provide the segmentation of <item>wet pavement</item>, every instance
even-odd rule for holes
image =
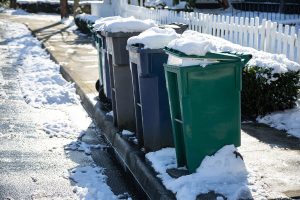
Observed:
[[[17,62],[18,56],[11,53],[10,48],[3,39],[4,30],[0,30],[0,126],[0,199],[13,199],[17,200],[22,199],[78,199],[73,190],[74,183],[66,177],[66,172],[79,166],[92,165],[94,162],[100,166],[106,168],[105,173],[108,177],[107,183],[116,195],[122,194],[121,199],[126,199],[130,196],[134,199],[144,199],[144,194],[139,192],[132,181],[131,177],[121,171],[121,168],[109,153],[109,148],[93,150],[91,155],[94,161],[88,156],[82,152],[74,151],[66,151],[64,147],[74,141],[78,140],[78,138],[50,137],[42,130],[42,119],[49,114],[49,108],[34,108],[25,103],[20,88],[18,80]],[[86,131],[87,133],[81,140],[91,144],[100,144],[107,147],[106,143],[99,131],[92,123]]]

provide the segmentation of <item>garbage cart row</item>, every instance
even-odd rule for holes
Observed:
[[[165,147],[175,147],[178,167],[187,167],[190,172],[194,172],[206,155],[213,154],[225,145],[229,144],[240,145],[240,126],[241,115],[240,106],[241,74],[242,68],[252,56],[220,52],[216,53],[208,52],[205,56],[188,55],[170,48],[149,49],[140,44],[127,45],[127,41],[130,37],[139,35],[141,32],[118,32],[100,31],[93,34],[99,54],[99,86],[102,93],[102,101],[111,102],[113,114],[114,123],[120,130],[125,129],[136,133],[139,148],[144,148],[145,152],[158,150]],[[192,63],[186,66],[181,63],[187,58],[197,59],[199,63]]]

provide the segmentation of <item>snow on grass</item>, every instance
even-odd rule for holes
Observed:
[[[28,15],[29,13],[21,9],[5,9],[4,12],[10,15]]]
[[[59,14],[47,13],[29,13],[21,9],[4,9],[3,12],[7,14],[12,15],[17,17],[18,16],[22,16],[22,18],[26,17],[27,18],[34,18],[36,20],[43,20],[56,22],[54,21],[60,21],[61,19],[61,18]]]
[[[224,39],[210,35],[201,33],[194,31],[185,31],[180,38],[174,40],[169,43],[168,47],[179,51],[184,53],[188,55],[197,55],[204,56],[208,52],[236,52],[246,54],[251,54],[253,57],[248,63],[249,66],[259,66],[257,67],[272,69],[272,73],[284,73],[290,71],[296,71],[300,70],[300,64],[289,60],[285,55],[281,54],[273,54],[257,50],[253,48],[247,47],[243,47],[237,44],[232,43]]]
[[[152,166],[158,174],[157,176],[162,180],[167,189],[168,189],[175,193],[177,200],[196,199],[197,195],[207,193],[211,191],[224,195],[228,200],[245,199],[266,199],[264,191],[257,182],[255,176],[248,172],[244,162],[240,157],[235,155],[236,148],[232,145],[226,145],[215,154],[211,156],[206,156],[195,173],[181,177],[176,179],[169,176],[165,170],[176,167],[176,159],[175,150],[172,148],[167,148],[146,154],[146,158],[152,163]]]
[[[69,171],[69,178],[74,181],[76,185],[72,191],[78,195],[80,199],[89,200],[103,199],[108,200],[113,200],[118,199],[113,193],[110,187],[106,184],[107,176],[104,175],[104,169],[94,165],[90,166],[80,166]]]
[[[296,137],[300,138],[300,107],[299,103],[296,107],[296,108],[283,111],[275,112],[270,114],[263,117],[258,117],[257,120],[259,123],[263,123],[280,130],[286,131],[287,133]]]
[[[166,28],[152,27],[143,32],[137,36],[132,37],[128,39],[127,43],[128,45],[139,44],[143,44],[145,49],[159,49],[165,47],[171,41],[175,39],[179,36],[175,31],[174,29],[170,28]]]

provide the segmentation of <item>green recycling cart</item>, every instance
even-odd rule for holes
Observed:
[[[241,127],[241,105],[240,94],[242,82],[242,69],[252,56],[248,55],[225,53],[212,53],[208,52],[205,56],[190,56],[172,49],[165,48],[165,51],[169,54],[168,63],[164,65],[168,93],[172,124],[178,167],[186,166],[191,173],[195,171],[200,165],[205,156],[213,154],[225,145],[233,144],[240,147],[241,139],[240,129]]]

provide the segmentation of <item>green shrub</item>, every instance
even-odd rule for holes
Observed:
[[[92,34],[91,29],[91,25],[95,22],[89,21],[81,17],[81,15],[76,15],[74,19],[74,21],[79,30],[83,33],[88,34]]]
[[[277,73],[272,74],[272,69],[266,69],[255,66],[255,67],[246,66],[243,70],[242,79],[243,77],[243,88],[241,94],[241,98],[242,116],[247,118],[254,119],[259,115],[265,115],[272,112],[276,111],[280,111],[292,108],[296,105],[297,97],[300,88],[299,85],[299,71],[288,71],[288,72],[279,74]]]

